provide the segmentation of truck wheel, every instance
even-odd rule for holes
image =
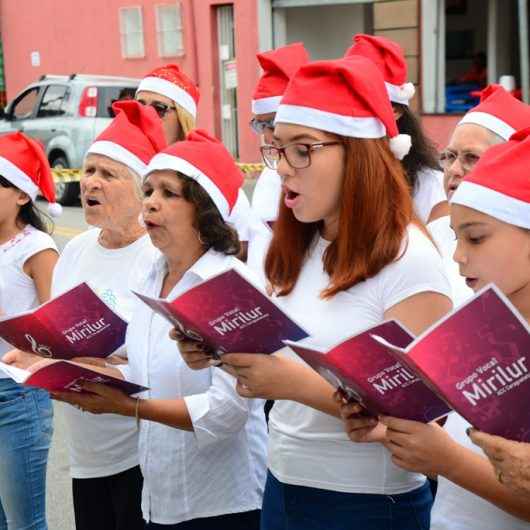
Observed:
[[[70,206],[75,204],[78,200],[80,191],[78,182],[73,182],[69,183],[65,182],[56,182],[55,184],[56,198],[57,202],[65,206]],[[69,168],[65,157],[56,157],[51,163],[51,167],[54,169],[62,169]]]

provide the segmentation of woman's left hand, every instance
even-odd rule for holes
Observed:
[[[221,368],[237,378],[237,391],[242,397],[251,398],[259,398],[271,400],[279,400],[294,399],[292,392],[296,388],[300,371],[305,366],[279,355],[232,353],[222,355],[222,363]]]
[[[429,476],[440,475],[446,475],[450,467],[459,464],[453,462],[458,452],[454,450],[460,446],[447,434],[447,432],[435,422],[429,424],[389,417],[380,417],[380,421],[387,426],[386,437],[384,444],[392,453],[392,459],[395,464],[408,471],[422,473]]]
[[[512,441],[501,437],[485,433],[472,429],[469,435],[472,441],[482,449],[495,469],[497,478],[500,482],[516,492],[526,495],[530,495],[530,444]]]
[[[51,392],[52,398],[72,405],[78,409],[96,414],[100,414],[111,413],[126,416],[135,416],[136,399],[130,397],[122,391],[103,384],[85,381],[81,385],[84,392]]]

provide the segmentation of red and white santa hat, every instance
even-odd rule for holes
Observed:
[[[55,187],[49,163],[43,148],[40,143],[19,132],[14,132],[0,137],[0,175],[29,196],[33,202],[41,194],[48,202],[48,213],[55,218],[62,214],[62,207],[56,202],[55,193]]]
[[[149,162],[155,154],[159,152],[167,146],[161,119],[152,107],[143,105],[133,100],[115,102],[112,106],[116,116],[111,123],[96,139],[88,150],[87,154],[97,154],[106,156],[129,167],[141,176],[145,174]]]
[[[343,136],[357,138],[389,138],[390,148],[396,158],[401,160],[409,152],[411,145],[411,137],[399,133],[383,78],[377,66],[370,60],[360,56],[351,57],[328,61],[318,61],[302,66],[293,77],[283,97],[275,119],[275,123],[289,123],[318,129]]]
[[[276,112],[290,79],[301,66],[309,62],[309,55],[301,41],[269,51],[257,54],[257,59],[264,72],[258,82],[253,95],[252,104],[252,110],[253,114],[266,114]]]
[[[170,99],[183,108],[195,118],[197,115],[197,107],[200,96],[199,90],[191,79],[182,71],[178,65],[173,64],[169,64],[164,66],[157,68],[147,75],[140,83],[137,92],[144,91],[154,92],[162,95]]]
[[[190,132],[184,141],[174,143],[153,158],[148,166],[147,173],[159,170],[172,170],[180,173],[196,181],[209,195],[221,214],[224,220],[228,221],[231,212],[237,200],[239,191],[244,181],[242,173],[235,163],[231,155],[220,141],[212,137],[204,130],[197,129]]]
[[[384,78],[388,93],[391,101],[399,104],[408,105],[415,93],[415,87],[411,82],[407,82],[407,63],[401,46],[388,38],[363,34],[358,34],[353,37],[353,44],[346,52],[345,57],[358,56],[363,56],[373,61],[379,69]]]
[[[530,126],[530,106],[517,99],[499,85],[492,84],[481,91],[480,96],[481,99],[479,104],[468,111],[458,124],[459,125],[469,123],[479,125],[497,134],[505,140],[508,140],[516,131]]]
[[[473,169],[462,181],[451,199],[451,203],[466,206],[505,222],[523,228],[530,229],[530,126],[514,134],[508,142],[496,145],[487,150]]]

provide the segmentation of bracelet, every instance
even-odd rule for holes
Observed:
[[[139,397],[136,397],[135,412],[135,416],[137,429],[139,429],[140,425],[139,407],[140,401],[141,401]]]

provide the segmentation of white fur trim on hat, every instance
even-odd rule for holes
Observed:
[[[458,125],[469,123],[479,125],[486,128],[491,131],[500,136],[507,141],[516,130],[508,124],[499,118],[491,114],[482,112],[476,112],[470,111],[461,119]]]
[[[463,181],[459,186],[450,200],[450,204],[457,204],[471,208],[476,210],[512,225],[528,229],[530,229],[530,203],[506,195],[490,188],[482,186],[473,182]]]
[[[147,169],[146,176],[153,171],[162,170],[171,170],[180,172],[196,181],[208,193],[221,214],[224,220],[228,221],[230,214],[230,210],[228,202],[222,192],[213,181],[198,168],[186,160],[181,158],[163,153],[154,156],[150,162]]]
[[[409,82],[405,83],[400,86],[385,82],[385,83],[390,100],[393,102],[409,106],[409,102],[415,94],[415,88],[413,84]]]
[[[308,107],[281,104],[278,109],[275,119],[275,123],[288,123],[310,127],[344,136],[356,138],[381,138],[386,136],[386,128],[382,122],[377,118],[373,117],[361,117],[345,116]]]
[[[252,113],[257,115],[264,114],[274,113],[278,110],[282,97],[283,96],[273,96],[271,97],[258,99],[256,100],[252,100]]]
[[[119,144],[113,142],[101,140],[103,141],[97,141],[92,144],[86,154],[97,154],[106,156],[120,163],[124,164],[133,170],[141,176],[145,174],[147,169],[147,165],[142,160]]]
[[[394,155],[398,160],[402,160],[410,151],[412,144],[411,140],[411,136],[407,134],[398,134],[397,136],[390,138],[389,143],[390,149]]]
[[[141,81],[137,90],[136,94],[141,91],[148,91],[157,93],[167,97],[186,110],[195,118],[197,114],[197,106],[192,96],[186,91],[170,81],[156,77],[146,77]]]
[[[24,192],[30,197],[32,201],[35,201],[39,192],[39,188],[25,172],[24,172],[9,160],[0,156],[0,175],[6,179],[19,189]]]

